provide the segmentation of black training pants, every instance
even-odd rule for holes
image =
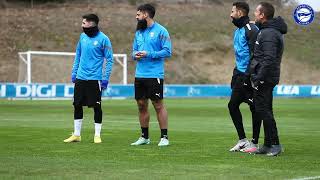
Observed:
[[[257,144],[258,142],[260,131],[261,122],[257,117],[253,103],[253,89],[249,83],[250,82],[246,82],[246,78],[245,75],[239,74],[232,76],[231,88],[232,86],[232,92],[230,100],[228,104],[229,112],[233,122],[238,134],[239,139],[241,139],[246,138],[246,137],[243,125],[242,115],[239,108],[241,103],[245,102],[249,105],[252,116],[253,139],[253,143]]]
[[[279,144],[279,140],[277,127],[273,112],[273,90],[275,86],[275,85],[269,83],[266,83],[259,85],[258,90],[254,90],[253,96],[255,109],[258,117],[260,121],[263,121],[264,130],[265,136],[264,143],[266,146],[277,145]]]

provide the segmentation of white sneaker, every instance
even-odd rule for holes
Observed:
[[[244,139],[239,140],[237,144],[232,148],[228,151],[233,152],[240,151],[242,149],[246,148],[246,147],[250,146],[250,143],[246,138]]]
[[[258,144],[253,144],[251,141],[250,144],[244,148],[239,151],[246,153],[250,153],[255,152],[258,148]]]
[[[160,142],[159,142],[158,146],[168,146],[169,144],[169,140],[166,138],[161,138]]]
[[[150,139],[147,139],[143,137],[139,137],[139,139],[135,142],[130,144],[134,146],[136,145],[139,145],[150,144]]]

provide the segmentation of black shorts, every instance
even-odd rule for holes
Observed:
[[[143,99],[151,99],[152,101],[159,100],[163,99],[163,79],[157,78],[135,78],[134,86],[135,88],[135,98],[136,100]]]
[[[101,91],[100,84],[98,80],[83,80],[77,79],[75,83],[73,105],[78,106],[84,106],[93,107],[97,105],[97,104],[101,105]]]

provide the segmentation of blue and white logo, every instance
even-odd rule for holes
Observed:
[[[311,23],[314,19],[315,14],[314,11],[311,6],[310,6],[306,4],[300,4],[295,10],[293,14],[294,19],[297,24],[302,25],[307,25]]]

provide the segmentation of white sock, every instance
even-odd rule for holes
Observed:
[[[100,136],[101,128],[102,126],[102,122],[101,124],[99,123],[94,123],[95,125],[95,136],[101,137]]]
[[[77,119],[75,120],[74,121],[74,130],[73,135],[78,136],[80,136],[81,131],[82,121],[84,119]]]

